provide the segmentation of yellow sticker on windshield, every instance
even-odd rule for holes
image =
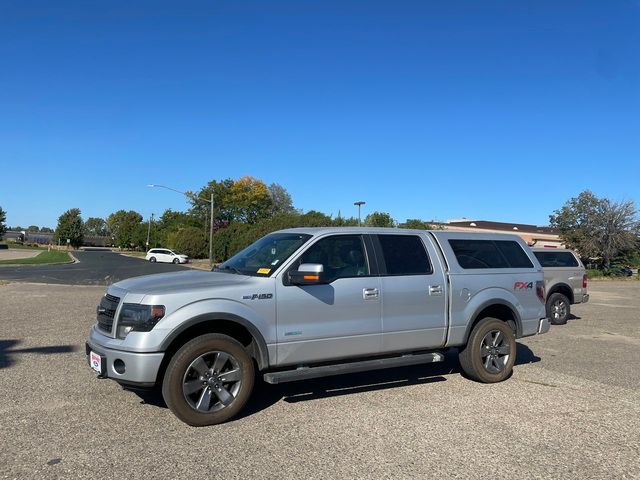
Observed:
[[[270,273],[271,269],[267,268],[261,268],[257,270],[258,275],[259,274],[265,274],[265,275]]]

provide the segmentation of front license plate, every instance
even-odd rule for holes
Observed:
[[[92,351],[90,353],[89,361],[91,368],[95,370],[97,373],[102,374],[102,360],[100,355]]]

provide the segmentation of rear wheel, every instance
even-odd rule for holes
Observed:
[[[156,262],[156,258],[154,257],[152,257],[148,260],[152,263],[155,263]]]
[[[488,317],[481,320],[475,325],[464,348],[459,351],[459,360],[463,370],[468,376],[474,380],[485,383],[493,383],[502,381],[509,377],[512,372],[516,354],[516,344],[514,332],[507,322],[497,319]]]
[[[206,334],[189,341],[173,356],[166,370],[162,387],[163,398],[173,413],[182,421],[193,426],[204,426],[222,423],[234,417],[243,407],[250,396],[254,381],[254,372],[253,361],[241,344],[233,338],[220,334]]]
[[[563,293],[554,293],[548,297],[546,305],[547,316],[551,324],[558,325],[562,325],[566,323],[570,314],[570,301]]]

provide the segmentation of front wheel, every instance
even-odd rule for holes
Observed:
[[[175,258],[173,261],[173,264],[178,264],[180,263],[179,259]]]
[[[152,263],[155,263],[157,261],[155,257],[152,257],[148,260]]]
[[[464,372],[474,380],[485,383],[493,383],[502,381],[509,377],[512,371],[516,355],[516,344],[514,332],[507,322],[497,319],[488,317],[479,321],[472,330],[466,345],[459,351],[459,361]]]
[[[547,316],[551,324],[558,325],[566,324],[570,314],[570,301],[563,293],[554,293],[548,297],[547,304],[546,303]]]
[[[254,369],[253,362],[243,346],[233,338],[220,334],[205,334],[190,341],[177,351],[169,363],[165,373],[162,388],[163,397],[167,405],[180,420],[192,426],[204,426],[222,423],[234,417],[243,407],[250,396],[254,381]]]

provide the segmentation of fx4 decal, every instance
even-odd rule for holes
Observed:
[[[242,299],[245,300],[254,300],[258,299],[260,300],[273,298],[273,294],[271,293],[264,293],[260,294],[243,295]]]
[[[518,290],[533,289],[534,285],[534,282],[522,282],[516,281],[514,284],[514,290]]]

